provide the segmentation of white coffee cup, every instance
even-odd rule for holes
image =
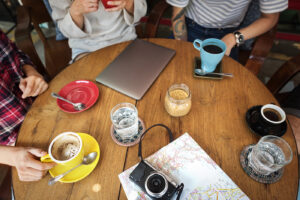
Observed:
[[[272,104],[267,104],[263,106],[262,105],[261,111],[261,115],[263,118],[263,119],[272,124],[280,124],[286,120],[286,115],[282,108],[279,107],[279,106]],[[268,110],[270,110],[270,112],[275,111],[274,113],[277,115],[281,115],[279,116],[278,116],[280,120],[278,120],[276,121],[269,118],[265,115],[265,112]]]

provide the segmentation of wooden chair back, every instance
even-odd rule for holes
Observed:
[[[30,17],[32,22],[34,26],[34,28],[37,32],[39,36],[43,42],[44,43],[46,42],[46,38],[41,29],[39,25],[48,22],[52,22],[52,19],[47,10],[42,0],[22,0],[23,6],[27,7],[27,8],[29,11]]]
[[[271,78],[266,85],[268,88],[273,94],[277,99],[280,102],[284,100],[284,99],[288,94],[283,93],[279,93],[282,88],[294,77],[300,72],[300,54],[298,54],[298,55],[292,58],[283,64],[274,74]]]
[[[53,23],[52,19],[48,12],[47,8],[42,0],[22,0],[22,5],[18,10],[18,23],[16,31],[16,39],[17,43],[22,50],[26,49],[29,45],[26,40],[32,40],[29,32],[32,31],[27,27],[20,27],[20,21],[28,26],[32,24],[42,42],[44,47],[45,67],[47,73],[51,79],[58,73],[67,66],[71,58],[71,50],[68,45],[68,40],[57,41],[55,36],[46,37],[39,25],[46,22]],[[23,45],[20,43],[26,43],[27,47]],[[26,22],[23,20],[29,18]],[[25,51],[25,53],[30,54],[30,53]],[[32,58],[35,60],[37,58]],[[31,46],[34,44],[30,44]],[[31,53],[32,54],[36,53]]]
[[[42,23],[51,21],[52,19],[47,10],[42,0],[21,0],[23,5],[24,6],[28,7],[30,10],[31,15],[32,19],[32,22],[37,24],[41,24]]]

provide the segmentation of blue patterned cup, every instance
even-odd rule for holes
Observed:
[[[213,72],[216,68],[217,64],[221,61],[224,55],[226,50],[226,46],[224,42],[221,40],[213,38],[209,38],[211,39],[202,40],[204,41],[197,39],[193,42],[194,47],[198,50],[200,51],[201,63],[201,68],[206,72]]]

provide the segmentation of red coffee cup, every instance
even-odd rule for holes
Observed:
[[[102,3],[106,9],[116,7],[115,5],[108,5],[107,2],[110,1],[114,1],[112,0],[101,0],[102,2]]]

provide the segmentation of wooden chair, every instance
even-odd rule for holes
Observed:
[[[41,28],[40,29],[40,24],[47,22],[52,23],[52,19],[49,14],[42,0],[22,0],[23,6],[20,6],[17,11],[17,26],[15,36],[18,47],[31,57],[32,61],[36,64],[39,72],[45,75],[50,77],[51,79],[58,73],[68,65],[68,63],[71,59],[71,50],[68,45],[68,41],[66,40],[57,41],[55,36],[50,37],[46,37]],[[44,46],[45,67],[39,58],[37,53],[34,47],[31,36],[31,30],[35,29]]]
[[[266,33],[256,38],[251,51],[242,51],[240,54],[241,59],[241,63],[252,72],[256,75],[257,75],[268,54],[272,47],[276,32],[276,27],[275,27]],[[172,7],[164,1],[166,0],[161,0],[156,4],[150,12],[150,13],[146,22],[145,32],[144,33],[143,37],[149,38],[158,36],[157,35],[158,29],[161,21],[164,20],[163,16],[166,11]],[[169,24],[170,26],[171,24],[171,20]]]
[[[271,78],[266,85],[268,88],[273,94],[277,99],[280,103],[281,102],[288,96],[288,93],[279,93],[279,92],[286,84],[288,82],[295,76],[300,72],[300,54],[292,58],[283,64],[274,74]]]
[[[0,165],[0,196],[0,200],[11,200],[11,167],[4,165]]]

